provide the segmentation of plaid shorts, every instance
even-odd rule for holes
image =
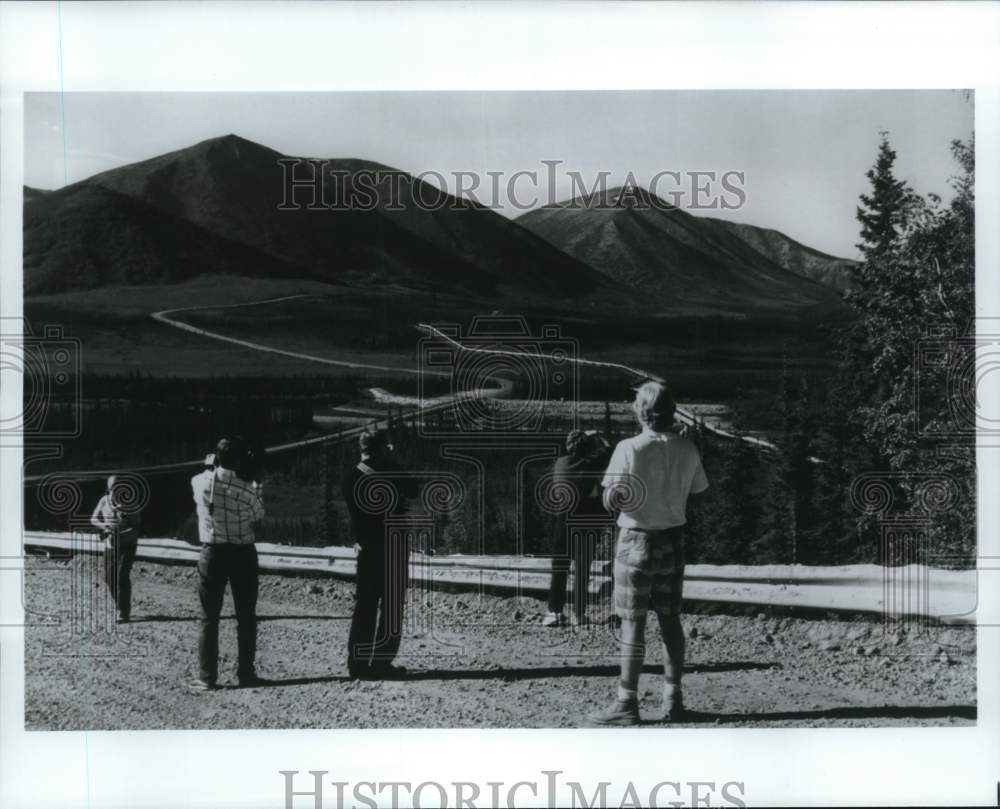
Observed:
[[[650,608],[663,616],[680,615],[684,572],[684,544],[682,526],[668,529],[649,531],[639,529],[623,528],[619,532],[614,565],[614,602],[616,614],[622,619],[633,620],[644,617]]]

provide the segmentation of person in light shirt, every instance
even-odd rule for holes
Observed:
[[[219,623],[227,582],[231,588],[237,623],[238,660],[237,675],[239,684],[244,687],[264,684],[255,669],[256,643],[256,604],[258,593],[258,563],[255,542],[254,525],[264,517],[261,483],[244,479],[250,453],[239,438],[222,438],[217,446],[214,458],[215,465],[193,477],[191,481],[198,522],[201,553],[198,564],[199,580],[199,595],[202,611],[199,640],[199,677],[190,684],[195,691],[207,691],[217,689]]]
[[[122,489],[127,489],[127,484],[119,484],[118,477],[112,474],[107,480],[107,490],[95,507],[90,520],[92,525],[99,530],[105,542],[104,557],[105,583],[116,605],[116,623],[126,623],[130,621],[132,599],[131,570],[137,554],[137,546],[139,534],[140,516],[138,507],[127,507],[122,504]]]
[[[695,442],[680,434],[674,424],[676,405],[668,389],[660,382],[647,382],[638,388],[633,407],[642,432],[617,444],[602,481],[604,507],[617,512],[619,532],[614,563],[614,602],[616,615],[621,619],[621,674],[616,697],[607,710],[589,716],[590,723],[599,726],[627,726],[639,723],[638,682],[645,655],[644,637],[648,610],[656,611],[664,647],[665,684],[664,689],[665,720],[674,722],[682,717],[684,708],[680,682],[686,643],[680,618],[684,569],[684,528],[689,497],[704,492],[709,486]]]

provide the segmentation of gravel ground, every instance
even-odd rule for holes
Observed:
[[[185,683],[196,674],[197,574],[193,568],[137,563],[134,570],[133,622],[123,627],[110,622],[104,585],[93,585],[99,558],[79,557],[71,562],[48,560],[26,574],[26,606],[35,622],[26,629],[25,721],[27,729],[100,729],[411,727],[580,727],[587,712],[604,707],[613,696],[617,672],[616,639],[606,619],[607,604],[591,605],[592,625],[577,629],[540,627],[544,605],[536,599],[459,593],[411,591],[400,661],[412,672],[404,681],[360,682],[348,679],[344,654],[354,587],[352,582],[261,576],[258,670],[274,683],[251,689],[235,688],[235,625],[228,596],[221,632],[220,691],[192,694]],[[972,628],[911,627],[901,634],[889,633],[879,621],[819,620],[762,613],[756,615],[688,614],[683,619],[689,639],[684,683],[691,727],[965,726],[975,722],[975,634]],[[649,619],[647,664],[640,686],[644,724],[662,727],[660,650],[655,618]],[[68,604],[79,604],[78,621],[96,631],[73,630]]]

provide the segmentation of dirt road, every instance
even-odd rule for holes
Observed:
[[[258,669],[275,683],[256,689],[225,688],[214,693],[190,693],[184,683],[195,674],[197,626],[196,572],[190,568],[138,563],[134,572],[133,623],[97,633],[71,632],[67,610],[90,599],[81,612],[91,622],[105,607],[103,585],[95,586],[100,558],[80,557],[70,562],[48,561],[26,575],[26,605],[38,622],[61,614],[61,622],[29,626],[26,631],[26,726],[31,729],[432,727],[575,727],[586,713],[610,701],[616,676],[615,639],[602,614],[607,605],[592,605],[593,625],[580,630],[542,628],[539,623],[545,605],[534,599],[471,594],[411,591],[401,662],[412,670],[406,681],[362,682],[348,680],[344,657],[354,589],[350,582],[261,576]],[[932,636],[885,635],[880,623],[760,616],[689,615],[683,620],[689,636],[685,688],[688,705],[697,712],[685,726],[817,726],[963,725],[975,723],[975,636],[972,628],[935,629]],[[640,685],[643,717],[647,725],[660,727],[660,651],[651,619],[647,668]],[[220,678],[228,687],[234,680],[235,624],[230,616],[222,621]]]
[[[301,298],[314,297],[309,294],[297,294],[263,300],[220,305],[191,306],[158,311],[150,314],[154,320],[185,331],[212,339],[255,350],[339,367],[375,370],[406,374],[435,373],[419,369],[415,369],[399,366],[388,366],[326,358],[239,339],[197,327],[170,316],[185,312],[204,310],[221,310],[266,305]]]

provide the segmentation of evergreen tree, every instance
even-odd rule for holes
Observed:
[[[762,513],[760,534],[752,549],[758,563],[810,563],[816,554],[813,533],[819,518],[816,507],[816,464],[814,453],[816,424],[810,413],[809,388],[806,378],[792,379],[786,362],[782,372],[776,407],[780,425],[779,451],[773,463],[767,484]]]
[[[821,460],[814,470],[816,483],[815,508],[816,524],[804,539],[813,549],[812,561],[816,564],[842,564],[863,561],[875,561],[873,559],[862,560],[859,555],[856,526],[849,500],[849,489],[852,478],[852,467],[848,452],[850,437],[847,414],[843,403],[838,400],[835,392],[830,394],[823,418],[824,429],[817,431],[817,455]]]
[[[753,555],[753,547],[757,537],[760,513],[757,483],[761,474],[761,465],[757,450],[752,444],[739,438],[727,443],[723,450],[721,460],[713,476],[714,494],[710,508],[700,509],[700,531],[713,561],[721,563],[746,564],[759,562]]]
[[[319,545],[330,545],[337,544],[338,515],[334,504],[336,485],[338,478],[338,465],[336,464],[332,447],[328,445],[323,450],[321,467],[323,484],[323,495],[321,509],[317,526],[317,540]],[[342,538],[340,544],[348,544]]]
[[[861,225],[860,235],[862,240],[857,246],[865,260],[858,268],[855,281],[864,285],[876,281],[880,262],[891,256],[898,249],[900,237],[907,227],[908,219],[917,199],[906,182],[896,178],[893,171],[897,153],[891,148],[886,131],[882,131],[877,158],[874,166],[865,173],[871,185],[871,192],[860,196],[861,205],[857,209],[856,216]]]
[[[953,200],[944,208],[939,197],[920,198],[893,174],[895,155],[884,133],[875,165],[867,174],[872,186],[858,210],[864,261],[855,269],[854,286],[845,298],[853,314],[852,322],[840,331],[838,374],[827,396],[846,412],[846,435],[834,436],[825,427],[824,446],[840,446],[844,463],[854,473],[881,471],[903,474],[896,477],[900,509],[912,507],[920,498],[919,488],[929,475],[959,482],[962,490],[954,507],[933,512],[932,540],[938,551],[970,553],[974,526],[974,459],[969,441],[961,438],[962,429],[969,435],[976,425],[954,423],[967,392],[948,375],[969,366],[969,342],[956,339],[967,332],[974,314],[974,143],[953,142],[952,151],[961,171],[952,181]],[[915,353],[930,332],[942,339],[943,360],[935,368],[914,364]],[[857,518],[864,544],[871,548],[873,520]]]
[[[906,182],[894,176],[896,153],[891,147],[887,132],[882,132],[874,167],[865,172],[870,184],[870,193],[862,194],[857,212],[861,240],[857,246],[864,259],[852,269],[852,283],[844,298],[850,312],[850,320],[839,329],[835,337],[837,370],[826,391],[826,414],[835,414],[835,420],[823,418],[818,443],[838,456],[838,461],[825,460],[836,465],[820,472],[823,490],[819,497],[827,513],[826,539],[846,543],[845,534],[840,531],[837,504],[846,503],[851,480],[859,473],[890,470],[890,463],[876,429],[878,409],[891,393],[891,380],[913,355],[901,351],[887,337],[895,331],[902,319],[919,323],[920,313],[913,311],[915,296],[911,288],[909,301],[901,301],[896,291],[901,290],[901,255],[906,234],[923,205]],[[872,548],[874,521],[854,512],[844,516],[853,523],[866,546]],[[843,485],[841,491],[830,491],[829,487]]]
[[[861,225],[861,241],[857,246],[864,260],[854,267],[851,286],[844,298],[853,315],[852,321],[840,334],[838,387],[842,398],[848,399],[849,411],[859,438],[870,438],[871,419],[878,404],[889,392],[889,377],[898,367],[901,357],[887,337],[902,321],[917,322],[920,312],[914,311],[918,291],[905,281],[900,259],[904,236],[922,203],[906,183],[896,178],[893,171],[896,155],[889,143],[887,133],[883,132],[875,165],[866,173],[871,185],[871,193],[862,195],[856,216]],[[873,465],[884,469],[885,463],[877,451],[870,453]]]

